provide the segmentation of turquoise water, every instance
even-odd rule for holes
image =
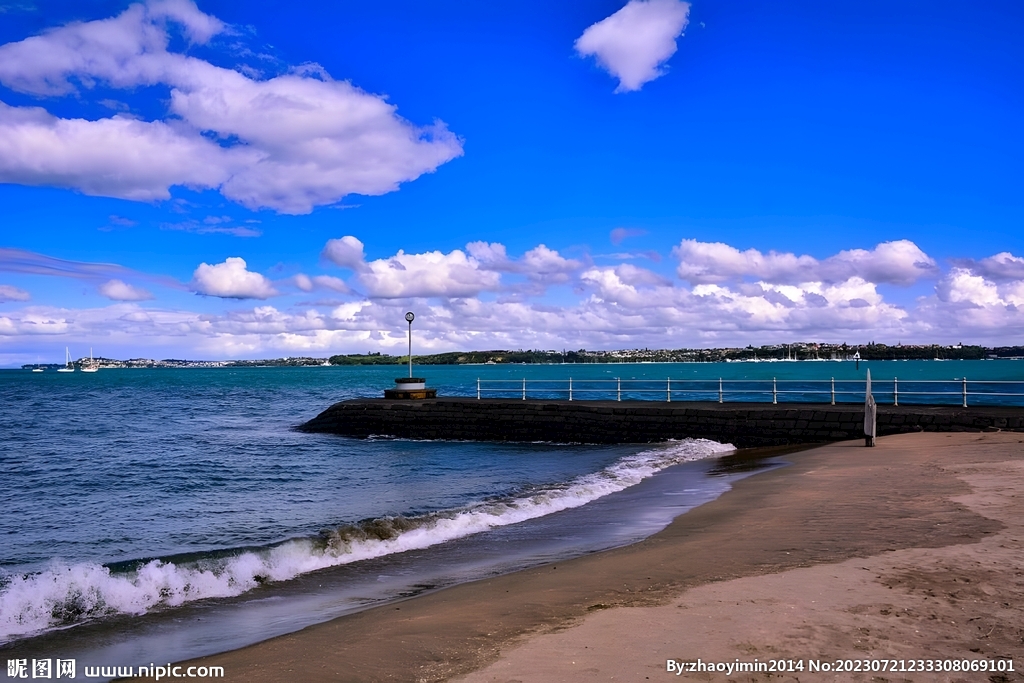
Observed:
[[[293,368],[102,370],[96,373],[0,371],[0,477],[0,648],[16,656],[69,655],[108,664],[165,661],[231,648],[415,592],[635,541],[663,528],[675,516],[722,493],[732,481],[713,464],[730,447],[709,442],[606,446],[369,440],[297,432],[293,428],[340,399],[380,395],[404,371],[399,367],[313,367]],[[579,398],[614,398],[609,382],[631,382],[623,396],[665,400],[664,382],[677,382],[672,399],[716,399],[718,379],[726,386],[726,400],[765,400],[763,386],[742,383],[778,379],[781,401],[821,397],[808,381],[860,381],[870,367],[878,400],[885,403],[885,383],[898,376],[901,388],[915,381],[1009,380],[1017,392],[1024,376],[1024,361],[887,362],[844,362],[499,366],[426,366],[415,370],[443,395],[470,396],[502,379],[514,385],[492,394],[519,397],[524,377],[531,397],[565,398],[570,377]],[[849,399],[864,400],[862,385]]]
[[[722,492],[729,485],[720,477],[709,477],[709,458],[731,449],[711,442],[596,447],[549,444],[499,444],[381,439],[362,440],[297,432],[293,428],[339,399],[380,394],[397,374],[394,368],[309,368],[99,370],[95,373],[0,371],[0,478],[0,649],[32,658],[44,652],[96,658],[114,643],[135,662],[165,661],[238,646],[412,592],[635,541],[665,526],[673,516]],[[465,368],[445,368],[447,377],[435,376],[444,394],[472,385]],[[647,498],[639,493],[652,486],[669,486],[665,494]],[[201,612],[203,627],[179,625]]]

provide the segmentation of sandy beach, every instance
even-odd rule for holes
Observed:
[[[669,528],[635,545],[443,590],[346,617],[239,650],[197,660],[197,664],[223,666],[229,681],[493,681],[652,680],[668,677],[667,660],[721,662],[779,659],[1014,659],[1015,673],[882,674],[878,680],[1022,680],[1024,657],[1024,434],[996,433],[920,433],[881,438],[876,449],[863,448],[863,441],[834,444],[783,456],[791,465],[744,479],[725,495],[680,517]],[[873,674],[795,674],[772,679],[869,680]],[[726,680],[726,674],[685,673],[677,678]],[[733,674],[728,680],[765,680],[765,674]]]

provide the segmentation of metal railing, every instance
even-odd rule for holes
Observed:
[[[865,401],[865,380],[801,380],[681,379],[569,379],[476,379],[476,397],[564,400],[625,400],[742,402],[803,403],[856,403]],[[903,380],[895,378],[891,380],[872,380],[872,392],[877,403],[929,405],[1024,405],[1024,381],[1002,380]]]

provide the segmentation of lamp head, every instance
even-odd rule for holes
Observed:
[[[406,312],[405,317],[406,321],[411,324],[415,318],[415,316],[413,312]]]

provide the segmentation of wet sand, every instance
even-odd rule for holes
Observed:
[[[467,681],[642,680],[666,677],[666,659],[717,661],[760,658],[975,657],[1014,656],[1017,672],[1024,668],[1024,435],[1007,433],[920,433],[880,438],[878,448],[864,449],[862,441],[833,444],[784,456],[791,465],[742,480],[727,494],[682,516],[661,533],[635,545],[450,588],[342,618],[232,652],[196,660],[195,664],[224,666],[228,681]],[[888,680],[954,680],[958,674],[888,675]],[[725,680],[724,674],[678,676]],[[991,681],[1022,680],[1019,673]],[[970,680],[989,680],[985,674],[969,674]]]

